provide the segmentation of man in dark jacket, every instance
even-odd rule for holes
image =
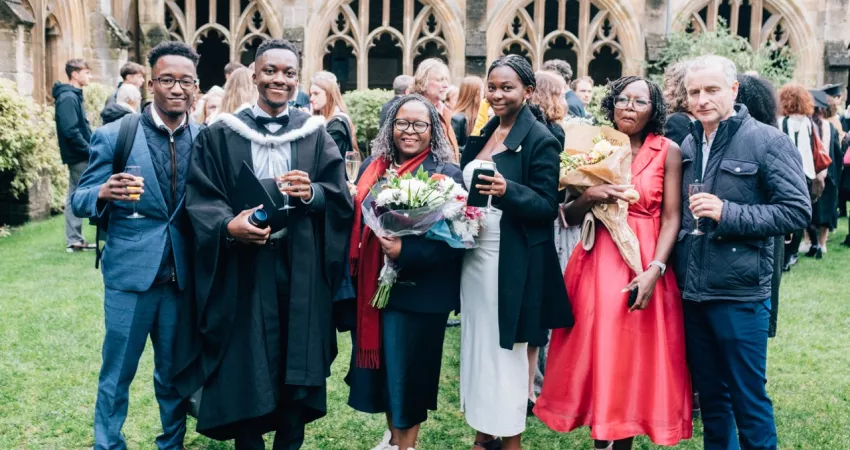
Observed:
[[[773,407],[766,391],[766,358],[774,246],[770,239],[804,227],[811,218],[811,206],[799,155],[790,139],[774,127],[760,123],[751,117],[745,106],[734,104],[738,88],[735,64],[719,56],[705,56],[695,59],[686,76],[689,108],[698,120],[691,124],[691,134],[683,141],[683,219],[677,247],[677,276],[683,296],[687,350],[695,390],[699,391],[704,429],[704,449],[709,450],[775,450],[777,446]],[[705,185],[701,193],[688,197],[688,187],[692,184]],[[698,226],[704,236],[690,233]]]
[[[540,70],[551,71],[557,73],[563,77],[567,85],[567,90],[565,94],[565,98],[568,105],[568,112],[569,116],[582,118],[586,117],[586,112],[584,108],[584,104],[575,92],[569,88],[573,75],[572,67],[567,61],[556,59],[545,61]]]
[[[379,128],[382,127],[387,118],[387,114],[391,106],[402,97],[410,93],[410,89],[414,83],[414,79],[412,76],[404,75],[400,75],[395,78],[393,83],[394,97],[382,105],[379,117]]]
[[[125,115],[135,113],[140,110],[141,98],[140,90],[134,85],[129,83],[124,83],[118,89],[116,95],[116,102],[104,108],[101,112],[102,125],[106,125],[120,119]]]
[[[70,203],[70,199],[77,187],[81,176],[88,164],[89,156],[89,143],[91,132],[85,113],[83,105],[83,93],[82,88],[89,84],[91,74],[87,63],[81,59],[71,59],[66,63],[65,70],[69,80],[69,84],[64,84],[58,81],[53,85],[52,93],[55,103],[55,116],[59,149],[63,163],[68,166],[69,176],[69,185],[64,214],[65,218],[66,250],[70,252],[94,248],[94,244],[87,244],[82,234],[82,219],[74,215]]]
[[[122,85],[126,84],[130,84],[141,90],[145,82],[145,78],[144,75],[145,71],[144,67],[139,64],[132,62],[127,62],[121,67],[120,74],[122,80],[118,85],[115,92],[107,100],[105,104],[105,109],[115,104],[117,100],[118,92]]]

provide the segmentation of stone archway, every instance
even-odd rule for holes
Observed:
[[[30,0],[30,7],[34,14],[36,25],[32,28],[34,89],[33,95],[37,101],[42,102],[50,99],[50,87],[56,81],[68,82],[64,70],[64,65],[68,59],[84,57],[84,45],[87,41],[88,33],[88,24],[82,0]]]
[[[780,46],[789,45],[794,51],[796,65],[794,77],[797,81],[809,84],[815,84],[819,68],[818,58],[822,56],[822,49],[818,48],[817,41],[813,39],[814,33],[796,2],[791,1],[753,0],[750,4],[752,9],[751,20],[756,26],[743,27],[750,30],[747,36],[741,36],[748,40],[753,47],[757,48],[767,42]],[[738,23],[738,11],[741,5],[727,0],[704,0],[687,3],[676,15],[675,26],[680,29],[685,25],[689,24],[697,30],[715,30],[719,17],[719,7],[729,2],[730,14],[730,27],[737,33]],[[777,31],[777,27],[784,28],[783,36],[778,38],[770,35]],[[764,14],[768,14],[769,18],[763,19]]]
[[[578,26],[574,33],[564,28],[564,18],[559,16],[557,30],[547,31],[544,18],[546,8],[557,3],[558,13],[563,16],[566,10],[567,0],[502,0],[490,9],[493,13],[488,17],[487,42],[487,61],[488,65],[503,54],[506,46],[515,45],[525,49],[535,68],[540,66],[551,43],[556,39],[563,39],[576,49],[577,56],[574,71],[577,76],[585,75],[596,52],[605,46],[618,53],[622,66],[622,75],[642,74],[645,51],[641,28],[636,13],[628,2],[623,0],[569,0],[578,4]]]
[[[389,34],[401,52],[402,73],[412,75],[414,70],[414,59],[427,45],[432,44],[443,49],[452,76],[456,79],[464,76],[465,34],[461,18],[466,15],[456,2],[441,0],[411,0],[384,2],[387,11],[380,26],[370,27],[368,14],[370,1],[360,0],[357,11],[351,8],[351,0],[327,0],[323,5],[313,10],[305,28],[303,74],[305,80],[318,71],[325,69],[324,61],[328,46],[341,41],[356,59],[356,85],[358,89],[367,89],[369,84],[369,51],[376,40]],[[402,27],[388,26],[389,8],[404,8],[405,15]]]

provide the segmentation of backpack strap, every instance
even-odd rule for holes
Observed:
[[[128,114],[121,118],[120,127],[113,155],[113,175],[124,171],[131,152],[141,117],[139,113]],[[100,261],[102,258],[103,249],[100,244],[101,240],[105,240],[108,231],[109,213],[108,207],[98,220],[96,230],[96,236],[95,269],[99,268]]]

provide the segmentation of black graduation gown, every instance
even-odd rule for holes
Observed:
[[[309,206],[293,199],[288,226],[288,238],[279,247],[228,243],[225,232],[227,223],[245,207],[233,204],[235,184],[243,160],[253,168],[251,142],[220,121],[202,131],[196,139],[187,186],[186,208],[195,230],[195,298],[181,313],[180,333],[175,348],[175,386],[186,397],[203,385],[197,428],[199,433],[221,440],[287,428],[286,424],[299,427],[326,414],[325,382],[336,353],[335,332],[331,318],[332,295],[341,280],[353,210],[345,179],[343,161],[337,148],[323,126],[292,142],[292,167],[308,173],[314,187],[314,200]],[[301,128],[310,116],[292,109],[288,126],[274,134],[279,135]],[[248,109],[235,116],[255,130],[261,130]]]

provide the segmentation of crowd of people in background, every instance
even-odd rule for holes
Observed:
[[[850,200],[850,111],[840,84],[811,89],[795,83],[776,88],[758,74],[742,73],[726,58],[709,55],[669,66],[662,85],[632,75],[611,81],[597,99],[591,77],[576,77],[566,60],[546,60],[536,73],[526,58],[510,54],[494,61],[484,77],[466,76],[454,87],[449,69],[439,58],[421,61],[413,76],[400,75],[393,81],[393,96],[380,110],[378,134],[356,177],[344,172],[343,159],[363,151],[334,73],[315,72],[302,88],[298,50],[285,40],[264,41],[250,67],[234,62],[224,67],[226,83],[199,93],[195,50],[174,41],[155,47],[146,67],[130,62],[121,69],[122,80],[101,113],[104,125],[92,134],[83,107],[82,90],[92,76],[84,60],[70,60],[65,69],[70,83],[53,86],[60,153],[70,172],[65,214],[67,251],[95,248],[82,237],[82,216],[110,224],[103,262],[106,331],[95,415],[95,448],[120,448],[130,386],[148,334],[154,345],[156,395],[162,418],[161,450],[182,448],[189,397],[200,392],[197,431],[218,440],[235,440],[237,449],[263,448],[262,434],[276,430],[274,449],[301,448],[306,424],[328,413],[325,381],[336,352],[336,331],[349,332],[353,349],[346,380],[352,409],[386,415],[387,431],[373,450],[413,450],[429,411],[436,411],[446,325],[452,311],[460,311],[460,403],[470,429],[472,449],[520,449],[527,416],[535,415],[558,433],[589,426],[595,449],[630,449],[635,436],[645,435],[661,446],[692,438],[694,410],[701,413],[706,450],[778,448],[773,409],[766,387],[767,339],[776,332],[780,279],[803,256],[824,259],[832,232]],[[376,235],[361,218],[361,207],[388,170],[448,177],[493,199],[475,249],[465,250],[422,237],[388,238]],[[569,122],[594,123],[590,108],[600,109],[612,127],[627,136],[632,152],[632,186],[600,185],[580,192],[559,189],[559,155],[569,143]],[[641,198],[629,207],[628,222],[639,241],[644,272],[636,275],[624,261],[611,234],[599,224],[592,247],[580,245],[582,225],[593,206],[629,201],[626,190],[636,189]],[[277,230],[250,221],[259,207],[240,203],[236,185],[243,165],[293,207]],[[384,260],[392,260],[402,275],[385,309],[370,304]],[[473,179],[473,171],[496,166],[495,174]],[[143,105],[142,89],[148,89],[152,102]],[[632,289],[637,293],[633,306],[625,306]]]

